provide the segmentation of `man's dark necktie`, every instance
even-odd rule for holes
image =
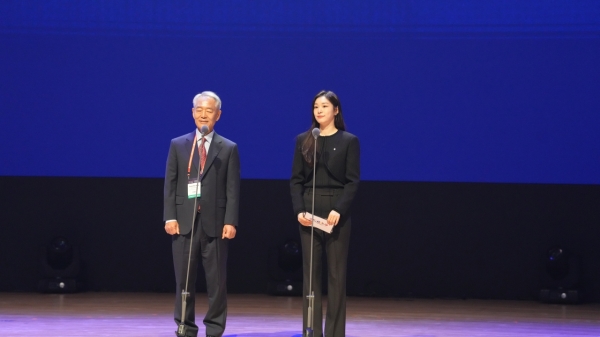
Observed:
[[[203,172],[205,165],[207,157],[207,154],[205,146],[205,142],[206,138],[204,136],[201,141],[200,148],[200,158],[201,172]]]

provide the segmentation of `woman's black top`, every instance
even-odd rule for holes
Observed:
[[[328,136],[321,136],[317,138],[317,154],[316,175],[311,173],[308,178],[304,185],[305,188],[312,188],[313,184],[313,177],[316,177],[315,188],[344,188],[344,183],[335,178],[330,172],[327,168],[323,160],[324,155],[324,151],[329,139],[338,133]]]
[[[328,136],[320,136],[317,140],[318,151],[317,155],[316,188],[332,188],[343,189],[343,193],[337,200],[333,209],[342,215],[348,214],[350,206],[357,190],[360,177],[360,148],[358,138],[354,135],[339,129],[335,134]],[[303,194],[306,188],[312,188],[313,170],[313,165],[304,159],[302,153],[302,145],[308,133],[308,131],[297,136],[290,182],[292,201],[295,214],[307,211],[304,203]]]

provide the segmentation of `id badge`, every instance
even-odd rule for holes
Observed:
[[[201,182],[197,179],[192,179],[188,181],[188,199],[190,199],[194,198],[201,197]]]

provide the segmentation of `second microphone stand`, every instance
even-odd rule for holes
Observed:
[[[320,134],[320,130],[318,128],[314,128],[312,131],[315,143],[314,142],[313,165],[313,171],[312,202],[311,215],[312,213],[311,222],[311,235],[309,271],[309,292],[307,296],[308,301],[307,320],[307,326],[305,332],[304,337],[313,337],[314,333],[313,325],[314,321],[314,293],[312,289],[312,285],[313,257],[314,228],[315,211],[314,210],[315,200],[316,166],[316,160],[317,138]]]

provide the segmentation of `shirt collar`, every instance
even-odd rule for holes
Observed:
[[[214,128],[209,134],[205,135],[205,138],[208,143],[211,143],[212,141],[212,139],[215,133]],[[201,141],[202,137],[200,132],[196,127],[196,137],[197,141]]]

